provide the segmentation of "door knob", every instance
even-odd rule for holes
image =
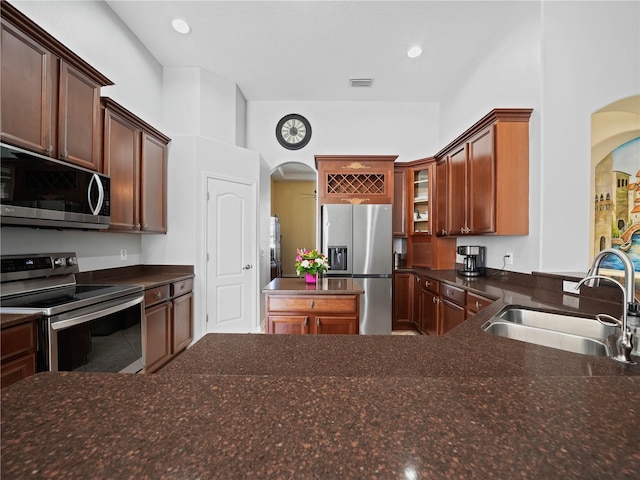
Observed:
[[[251,269],[253,267],[249,264],[246,265],[242,268],[245,270]]]

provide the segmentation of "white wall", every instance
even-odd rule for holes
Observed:
[[[406,162],[437,153],[438,147],[439,106],[434,103],[374,102],[276,102],[248,101],[247,106],[247,147],[259,152],[271,169],[286,162],[298,162],[306,164],[315,170],[314,155],[348,154],[353,155],[399,155],[397,162]],[[286,150],[276,141],[275,130],[277,122],[288,113],[299,113],[309,120],[312,130],[312,136],[308,145],[297,151]]]

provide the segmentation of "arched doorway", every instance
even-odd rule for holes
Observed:
[[[297,248],[316,248],[316,228],[317,202],[316,198],[317,174],[315,170],[308,165],[298,162],[289,162],[274,168],[271,173],[271,205],[272,227],[272,271],[271,276],[296,276],[294,264]]]

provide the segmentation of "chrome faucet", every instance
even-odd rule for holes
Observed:
[[[630,312],[636,316],[638,312],[638,305],[635,300],[635,269],[630,259],[624,252],[614,249],[605,249],[598,254],[594,260],[592,266],[585,277],[578,282],[576,289],[588,282],[590,287],[594,286],[594,280],[607,280],[618,286],[622,290],[623,296],[623,309],[621,321],[607,315],[599,315],[595,317],[602,323],[609,325],[610,323],[602,320],[602,318],[613,320],[616,325],[621,328],[621,333],[616,342],[617,355],[613,357],[617,361],[625,363],[635,363],[630,356],[633,347],[632,334],[628,324],[628,317]],[[607,255],[614,255],[620,259],[624,268],[624,286],[619,282],[611,278],[599,275],[600,264]]]

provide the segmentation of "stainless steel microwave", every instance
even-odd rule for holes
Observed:
[[[0,142],[1,152],[0,177],[0,224],[5,225],[67,229],[107,229],[110,222],[110,178],[92,171],[9,145]]]

